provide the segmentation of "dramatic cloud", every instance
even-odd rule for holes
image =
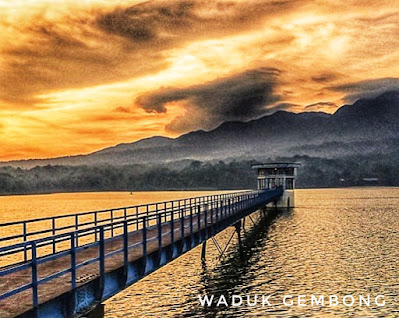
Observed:
[[[267,1],[263,0],[241,1],[227,1],[181,0],[179,1],[151,1],[126,8],[118,8],[97,18],[98,24],[104,31],[124,37],[134,42],[130,48],[145,47],[158,48],[175,47],[183,42],[224,36],[238,33],[255,28],[261,25],[265,18],[276,13],[285,14],[291,9],[297,9],[305,0],[283,0]]]
[[[399,78],[380,78],[382,79],[377,79],[361,81],[342,85],[334,86],[330,88],[333,90],[343,92],[347,94],[344,98],[345,102],[352,103],[361,98],[370,98],[375,97],[385,92],[395,90],[399,91]]]
[[[0,100],[23,106],[31,106],[44,100],[38,95],[59,89],[84,87],[124,80],[151,72],[159,71],[168,65],[160,52],[148,52],[144,54],[141,50],[131,51],[126,49],[124,40],[99,31],[89,12],[84,12],[81,17],[77,16],[68,16],[57,22],[42,20],[35,21],[27,27],[11,26],[17,38],[27,38],[29,41],[16,41],[12,39],[5,41],[2,51],[3,60],[0,70]],[[3,27],[10,27],[4,23]]]
[[[158,135],[174,137],[194,129],[209,129],[226,120],[249,120],[278,110],[334,112],[338,105],[398,88],[399,68],[399,7],[393,5],[391,0],[370,1],[356,0],[126,0],[102,1],[0,0],[0,123],[2,159],[49,157],[91,152],[112,145]]]
[[[168,51],[177,48],[185,43],[211,38],[218,38],[247,31],[261,25],[265,18],[277,11],[283,12],[296,7],[301,1],[270,1],[259,0],[246,2],[222,1],[150,1],[126,7],[111,8],[85,8],[76,12],[68,11],[66,15],[56,19],[47,17],[45,9],[40,16],[32,16],[30,23],[14,24],[6,20],[0,20],[0,29],[6,29],[15,36],[4,39],[2,50],[3,62],[0,69],[0,100],[13,103],[32,105],[43,101],[40,94],[59,89],[83,87],[121,81],[166,69],[170,64]]]
[[[278,81],[280,70],[269,68],[263,68],[258,70],[253,70],[227,77],[217,79],[207,83],[186,88],[163,88],[153,92],[139,96],[136,100],[136,104],[143,108],[148,112],[155,112],[159,113],[166,112],[168,104],[174,102],[181,102],[185,107],[185,115],[178,117],[167,126],[168,130],[181,132],[193,129],[203,128],[210,129],[225,121],[238,120],[246,120],[255,118],[261,116],[270,111],[269,107],[282,98],[274,93],[274,89]]]

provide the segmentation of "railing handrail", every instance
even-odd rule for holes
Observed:
[[[7,246],[0,247],[0,253],[14,248],[24,247],[28,247],[34,242],[37,244],[47,241],[51,241],[55,240],[59,238],[68,237],[72,234],[78,235],[89,232],[89,233],[85,235],[91,235],[103,227],[104,231],[109,231],[113,227],[118,226],[122,227],[125,222],[131,223],[131,224],[135,223],[140,219],[152,220],[156,219],[158,214],[173,213],[181,211],[181,207],[176,207],[173,209],[168,210],[152,211],[157,213],[153,213],[148,215],[144,213],[140,213],[139,215],[130,215],[130,219],[109,223],[72,231],[49,236],[26,241],[19,243],[14,244]],[[265,191],[257,190],[255,191],[245,191],[230,193],[233,194],[238,194],[242,195],[247,194],[259,194]],[[190,199],[198,198],[202,198],[203,196],[199,197],[194,197]],[[201,203],[201,205],[208,205],[208,203]],[[194,204],[191,206],[198,206],[198,204]],[[98,222],[104,221],[103,219]],[[165,202],[171,202],[170,200]]]
[[[62,215],[31,219],[16,221],[0,223],[0,227],[15,225],[26,223],[38,222],[43,221],[78,216],[87,215],[97,213],[103,213],[113,211],[117,211],[127,209],[133,209],[146,206],[176,202],[193,199],[199,199],[214,196],[224,196],[241,194],[254,192],[260,190],[243,190],[245,191],[240,191],[228,193],[216,194],[207,195],[194,197],[185,198],[173,200],[161,201],[152,203],[129,206],[120,207],[108,209],[80,212]]]
[[[174,225],[177,221],[181,229],[180,239],[184,240],[188,236],[184,234],[186,219],[189,223],[189,235],[193,236],[193,224],[196,224],[199,235],[199,240],[206,239],[215,234],[214,226],[221,222],[228,221],[227,226],[236,220],[236,214],[251,208],[260,207],[261,203],[266,203],[282,194],[283,189],[277,189],[273,191],[246,191],[231,193],[226,203],[221,199],[224,194],[200,197],[212,197],[212,201],[197,201],[193,204],[182,206],[174,206],[170,209],[166,209],[149,214],[143,213],[139,216],[132,214],[132,218],[72,231],[23,242],[0,248],[0,255],[9,255],[23,252],[28,248],[31,253],[31,258],[22,262],[11,264],[0,269],[0,278],[21,271],[30,269],[30,281],[21,282],[20,286],[14,286],[0,294],[0,300],[9,298],[26,290],[31,290],[33,308],[39,308],[39,286],[67,274],[71,276],[70,287],[73,291],[77,286],[77,269],[87,266],[96,262],[99,264],[99,276],[100,282],[104,281],[106,266],[106,259],[123,252],[123,263],[126,268],[129,261],[129,249],[141,246],[142,257],[147,256],[147,230],[154,227],[158,228],[156,234],[149,239],[158,240],[158,250],[161,251],[164,247],[162,240],[164,235],[170,235],[172,245],[174,240]],[[70,260],[68,264],[44,276],[38,274],[38,266],[69,255]],[[64,241],[70,241],[62,250],[41,256],[37,253],[39,248]],[[90,247],[98,249],[98,254],[87,259],[78,261],[76,256],[77,252]],[[123,237],[123,244],[111,250],[105,249],[105,243],[115,240]],[[79,238],[86,235],[94,235],[94,240],[79,247]],[[129,243],[128,237],[133,232],[142,233],[138,241]],[[169,224],[171,230],[167,233],[163,233],[162,228],[163,224]],[[146,222],[151,219],[156,219],[155,225]],[[122,228],[122,232],[114,233],[116,228]],[[179,217],[174,217],[177,212]],[[133,225],[133,230],[128,229]],[[110,236],[106,237],[106,231]]]
[[[242,197],[244,195],[254,194],[258,195],[264,191],[256,190],[247,190],[235,192],[187,198],[132,206],[134,208],[139,207],[164,205],[165,204],[175,202],[184,202],[184,204],[163,208],[148,212],[143,212],[106,219],[88,222],[82,224],[78,224],[78,228],[72,231],[56,234],[56,232],[69,229],[76,228],[76,223],[58,228],[50,228],[43,230],[0,238],[0,241],[14,240],[20,238],[25,238],[24,242],[17,243],[12,245],[0,247],[0,255],[7,255],[19,253],[25,248],[25,254],[28,249],[31,242],[36,242],[39,247],[59,243],[68,239],[67,237],[73,233],[82,237],[95,234],[101,226],[107,229],[105,231],[113,231],[123,226],[123,222],[127,221],[131,224],[136,223],[145,216],[147,221],[156,220],[158,214],[163,214],[169,212],[174,213],[189,209],[195,206],[207,206],[216,202]],[[95,211],[78,214],[73,214],[70,216],[82,215],[99,212],[105,212],[128,209],[130,207],[121,207],[123,208]],[[50,232],[53,234],[45,237],[28,240],[28,236],[44,234]],[[37,220],[49,220],[60,217],[54,217],[35,219]],[[84,229],[79,229],[80,225],[88,225]],[[24,220],[17,223],[23,225]],[[212,200],[200,201],[205,198]],[[49,243],[45,244],[46,240]],[[27,261],[26,256],[24,261]],[[88,226],[95,224],[95,226]],[[7,253],[4,252],[11,251]]]
[[[28,247],[35,241],[38,247],[43,247],[38,244],[48,241],[50,244],[55,240],[61,238],[68,237],[69,238],[71,234],[79,235],[81,238],[82,236],[78,234],[91,235],[97,232],[100,228],[104,228],[104,231],[109,231],[113,227],[114,229],[118,227],[122,227],[125,222],[133,224],[135,224],[138,219],[155,220],[157,215],[153,214],[148,216],[146,215],[142,215],[136,218],[135,214],[132,219],[125,220],[106,224],[88,228],[67,232],[59,234],[31,240],[15,244],[8,246],[0,247],[0,253],[13,249]],[[162,214],[170,212],[175,212],[179,210],[172,210],[170,211],[165,211],[159,212]],[[56,242],[59,243],[60,241]]]
[[[208,199],[216,197],[226,199],[239,196],[244,194],[253,192],[253,190],[246,190],[244,191],[207,195],[195,197],[164,201],[146,204],[142,204],[130,206],[108,209],[76,213],[25,220],[4,223],[0,224],[0,228],[20,226],[22,226],[20,234],[13,235],[5,237],[0,237],[0,242],[3,242],[20,239],[27,241],[29,237],[48,233],[55,234],[57,232],[74,228],[77,229],[83,226],[96,226],[101,222],[104,226],[104,222],[111,221],[108,223],[113,223],[113,212],[124,212],[125,215],[117,218],[127,218],[127,210],[134,210],[136,216],[143,215],[149,215],[160,211],[177,208],[173,204],[175,203],[180,207],[183,201],[183,207],[187,206],[187,202],[196,202],[200,204],[209,204]],[[52,226],[48,226],[44,229],[39,231],[28,232],[27,225],[30,224],[45,221],[52,221]],[[69,225],[57,228],[56,223],[57,220],[65,219],[68,218],[74,218],[75,222],[71,221]],[[94,215],[94,220],[79,225],[79,217],[89,215]],[[111,213],[111,216],[107,219],[97,220],[99,215],[103,213]],[[146,211],[137,212],[145,206]],[[165,209],[158,209],[162,204]],[[151,207],[156,209],[151,211]],[[173,206],[167,207],[168,204]],[[200,202],[206,200],[206,202]],[[131,212],[129,215],[133,215]]]

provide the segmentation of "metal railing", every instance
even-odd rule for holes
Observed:
[[[98,274],[100,281],[104,280],[106,269],[106,259],[118,254],[123,256],[123,266],[127,266],[129,259],[129,251],[134,248],[140,248],[141,257],[147,256],[147,246],[150,241],[155,241],[158,245],[158,250],[162,250],[166,234],[173,245],[176,225],[180,227],[180,239],[205,231],[206,237],[214,231],[216,226],[236,213],[264,202],[271,198],[275,198],[282,194],[282,189],[266,191],[248,191],[207,196],[142,205],[109,210],[88,212],[63,216],[0,224],[1,227],[22,225],[23,233],[3,238],[2,242],[22,237],[23,242],[0,248],[0,258],[14,255],[23,254],[24,261],[12,263],[0,270],[0,279],[4,278],[19,272],[30,276],[27,280],[23,281],[17,286],[9,286],[9,291],[0,290],[0,301],[27,290],[31,290],[31,304],[35,309],[39,304],[39,286],[68,274],[71,289],[75,289],[78,285],[77,278],[77,270],[95,263],[99,270]],[[50,275],[38,275],[38,266],[62,258],[68,258],[68,263],[63,264],[62,269],[56,268]],[[43,221],[50,221],[52,227],[28,233],[26,224]],[[78,262],[77,253],[90,248],[96,250],[96,256],[82,260]],[[56,227],[56,221],[68,217],[74,218],[77,223]],[[94,215],[94,221],[79,223],[79,218],[84,215]],[[120,240],[121,244],[112,250],[106,249],[107,244],[116,240]],[[139,234],[138,242],[129,243],[129,235],[135,232]],[[28,237],[49,232],[52,235],[28,241]],[[100,213],[110,213],[111,217],[100,221],[98,217]],[[122,216],[111,216],[115,210],[123,210]],[[147,237],[150,230],[157,233],[152,237]],[[168,226],[170,231],[164,234],[163,226]],[[126,213],[133,209],[133,213]],[[70,229],[74,231],[62,232]]]
[[[111,225],[111,234],[113,235],[115,222],[137,219],[146,215],[148,223],[154,219],[154,215],[164,212],[174,211],[187,210],[194,206],[201,206],[201,208],[210,205],[214,205],[222,201],[227,204],[229,200],[233,202],[239,197],[247,193],[252,193],[252,191],[243,191],[239,192],[215,195],[210,195],[184,199],[175,200],[146,204],[103,210],[77,213],[51,217],[46,217],[0,224],[0,247],[34,240],[71,232],[100,226],[101,225]],[[47,254],[53,254],[59,251],[58,245],[58,241],[54,240],[52,244],[52,250]],[[28,252],[29,248],[24,249],[23,261],[27,261],[29,258]],[[79,246],[80,236],[78,233],[77,246]],[[5,235],[2,233],[13,233],[13,235]],[[88,243],[91,241],[86,241],[83,243]],[[0,251],[0,257],[2,256]]]
[[[138,220],[146,215],[147,225],[148,226],[156,221],[156,215],[166,212],[182,213],[187,213],[191,208],[200,207],[200,212],[206,208],[216,208],[223,204],[233,204],[245,195],[250,194],[258,193],[258,191],[243,191],[231,193],[204,196],[146,204],[103,210],[77,213],[51,217],[46,217],[0,224],[0,246],[8,247],[11,245],[18,246],[18,244],[36,240],[39,247],[52,245],[48,250],[41,249],[40,256],[54,254],[61,251],[66,248],[61,243],[65,241],[63,234],[69,235],[70,232],[76,232],[76,246],[89,243],[96,240],[98,233],[89,237],[94,232],[93,228],[101,226],[106,226],[110,228],[108,236],[113,236],[120,233],[121,227],[121,221],[129,221],[134,228],[128,230],[139,230]],[[15,258],[15,261],[28,261],[31,257],[30,252],[31,248],[25,244],[19,251],[23,251],[22,257]],[[0,259],[10,253],[3,254],[0,248]],[[15,233],[12,235],[5,235],[1,233]],[[0,264],[0,267],[8,264]]]

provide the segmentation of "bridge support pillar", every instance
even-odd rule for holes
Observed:
[[[267,214],[267,206],[264,207],[260,210],[263,217],[265,217]]]
[[[242,247],[241,231],[242,225],[242,221],[240,220],[234,224],[238,239],[239,247],[240,258],[243,259],[244,257]]]
[[[105,314],[105,305],[103,304],[98,304],[93,310],[83,316],[82,318],[103,318]]]
[[[201,259],[204,263],[206,259],[206,242],[208,241],[204,241],[202,244]]]

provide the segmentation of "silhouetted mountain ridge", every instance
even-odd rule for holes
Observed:
[[[254,159],[259,160],[284,156],[305,155],[329,158],[348,156],[355,154],[377,154],[383,152],[398,152],[399,140],[399,91],[390,91],[374,98],[357,100],[353,105],[344,105],[333,114],[314,112],[293,113],[285,111],[278,111],[270,115],[246,122],[235,121],[223,123],[211,131],[196,131],[185,134],[177,138],[170,138],[158,136],[140,140],[136,142],[121,144],[86,155],[40,160],[15,161],[1,164],[8,165],[26,167],[51,164],[66,165],[89,165],[108,164],[115,165],[138,164],[153,164],[170,162],[189,159],[205,161],[210,160]]]

